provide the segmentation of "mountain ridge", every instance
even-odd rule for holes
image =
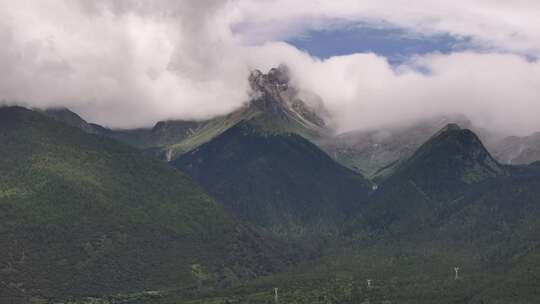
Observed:
[[[540,269],[539,217],[540,173],[538,163],[527,166],[505,166],[496,161],[473,131],[450,124],[436,132],[409,157],[396,163],[376,187],[356,173],[340,165],[303,136],[272,127],[275,122],[262,115],[254,115],[223,127],[223,131],[173,161],[202,184],[202,188],[163,163],[141,155],[139,151],[101,135],[86,134],[79,129],[27,110],[0,110],[1,169],[4,174],[0,179],[0,240],[5,251],[0,252],[0,272],[7,274],[8,284],[2,277],[0,294],[9,299],[61,299],[68,294],[77,298],[96,292],[100,300],[129,299],[134,303],[227,302],[272,301],[270,291],[278,285],[283,301],[321,303],[330,298],[339,303],[385,303],[411,299],[418,303],[432,303],[427,298],[443,303],[469,302],[478,303],[500,298],[511,302],[517,299],[510,287],[516,290],[525,303],[535,303],[535,284],[540,283],[532,274]],[[364,284],[366,276],[375,278],[376,289],[355,288]],[[290,272],[273,275],[300,260],[307,260]],[[450,275],[457,264],[464,277],[454,281]],[[246,280],[254,281],[238,288],[221,290],[214,287],[230,287]],[[156,287],[156,297],[140,292],[149,286]],[[189,196],[194,205],[174,203]],[[176,288],[178,281],[189,290]],[[271,275],[255,281],[260,274]]]
[[[279,235],[303,236],[304,231],[317,231],[318,221],[328,221],[327,226],[332,230],[339,226],[340,220],[360,209],[371,188],[371,184],[360,175],[336,163],[316,146],[301,136],[291,133],[270,133],[254,120],[240,122],[207,143],[183,155],[172,163],[191,176],[227,206],[232,212],[255,226]]]
[[[369,220],[365,224],[376,229],[385,229],[403,220],[403,230],[416,229],[433,220],[432,216],[441,210],[447,208],[447,204],[459,203],[466,194],[484,181],[509,174],[508,169],[495,161],[483,145],[479,138],[469,129],[462,129],[456,124],[448,124],[428,140],[410,157],[395,165],[388,177],[379,184],[370,204],[371,208],[362,218]]]

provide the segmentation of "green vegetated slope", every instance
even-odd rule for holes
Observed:
[[[540,300],[540,191],[540,171],[537,165],[522,167],[502,166],[493,160],[476,135],[469,130],[450,125],[431,138],[409,159],[401,163],[393,175],[384,182],[370,198],[367,207],[359,211],[357,219],[350,222],[347,232],[350,242],[342,242],[339,247],[329,250],[326,256],[315,262],[309,262],[289,272],[264,278],[242,287],[194,298],[188,303],[273,303],[273,288],[280,287],[280,302],[285,303],[536,303]],[[455,279],[454,267],[459,267],[459,278]],[[176,298],[173,292],[163,300]],[[372,281],[372,288],[367,287],[367,279]]]
[[[100,131],[106,129],[90,123],[89,123],[77,114],[66,108],[60,107],[58,108],[49,108],[44,110],[38,109],[35,110],[53,119],[73,127],[78,128],[87,133],[96,134],[102,133]]]
[[[538,257],[540,241],[540,177],[538,167],[514,167],[502,166],[493,160],[476,135],[469,130],[450,125],[430,139],[409,159],[401,163],[393,174],[381,185],[373,196],[369,206],[352,226],[350,231],[356,241],[374,244],[372,248],[384,248],[382,252],[395,252],[396,256],[414,256],[428,262],[438,256],[445,256],[444,261],[451,261],[470,277],[463,276],[470,284],[453,292],[464,298],[453,302],[490,303],[533,303],[539,299],[539,295],[532,286],[540,286],[540,280],[532,274],[540,272]],[[439,283],[427,284],[421,290],[436,290]],[[426,301],[421,291],[417,290],[417,299]],[[439,301],[446,300],[441,292]],[[425,268],[427,275],[432,272]]]
[[[271,132],[283,132],[294,133],[309,139],[316,138],[325,132],[324,121],[308,106],[301,100],[296,97],[297,92],[288,86],[288,77],[285,72],[278,69],[272,69],[266,74],[256,71],[250,76],[250,81],[254,94],[253,99],[246,105],[230,114],[212,119],[191,136],[175,144],[162,148],[168,154],[170,159],[175,159],[188,152],[210,141],[242,121],[256,120],[258,125]]]
[[[21,299],[32,295],[60,297],[72,294],[81,303],[96,301],[80,297],[94,295],[105,303],[274,303],[274,288],[279,288],[279,303],[538,303],[540,299],[540,164],[518,167],[499,165],[472,131],[451,124],[433,136],[410,157],[388,168],[373,192],[370,181],[338,164],[305,138],[318,134],[317,127],[269,99],[259,99],[249,112],[239,112],[207,129],[206,134],[198,139],[173,163],[190,175],[223,204],[223,208],[181,173],[162,163],[141,156],[135,151],[105,138],[87,134],[26,110],[11,108],[1,110],[0,245],[7,249],[0,252],[1,296]],[[299,259],[314,256],[298,254],[293,258],[281,243],[270,239],[269,234],[288,241],[301,240],[321,240],[316,247],[323,256],[317,260],[307,260],[286,272],[274,273]],[[210,290],[211,286],[230,287],[240,280],[270,274],[232,288]],[[244,228],[228,215],[226,209],[260,233]],[[283,84],[271,82],[270,89],[282,88]],[[454,267],[459,267],[459,278],[455,280]]]
[[[124,143],[135,148],[142,150],[147,150],[155,154],[160,151],[160,148],[180,142],[196,133],[206,125],[206,122],[202,121],[171,120],[157,122],[153,128],[123,129],[109,129],[96,124],[86,122],[83,118],[66,108],[53,108],[39,111],[58,121],[80,129],[87,133],[103,135]],[[157,155],[161,157],[166,155]]]
[[[0,231],[0,302],[20,301],[25,302],[32,296],[61,298],[67,296],[104,295],[125,292],[172,288],[189,289],[211,286],[227,286],[239,281],[274,271],[288,263],[285,257],[278,259],[272,258],[284,254],[284,250],[271,241],[262,242],[261,237],[240,225],[225,212],[222,207],[182,173],[161,162],[142,156],[135,150],[106,138],[87,134],[78,129],[62,124],[39,113],[16,107],[0,108]]]
[[[184,139],[168,146],[165,146],[161,149],[168,155],[168,159],[172,160],[185,153],[194,149],[203,144],[208,142],[225,131],[244,119],[249,119],[262,113],[255,107],[244,107],[227,115],[215,118],[209,121],[195,133]]]
[[[100,133],[107,136],[142,150],[151,149],[155,151],[162,147],[180,142],[198,132],[205,124],[205,122],[190,121],[174,120],[169,121],[160,121],[151,129],[114,130],[102,128]]]
[[[366,203],[368,194],[371,188],[370,183],[361,176],[337,163],[313,144],[302,137],[293,133],[284,132],[271,126],[264,116],[258,116],[250,120],[240,122],[211,141],[180,157],[174,164],[191,176],[224,204],[230,210],[240,218],[261,229],[278,235],[295,237],[309,235],[335,235],[348,217],[358,211]]]
[[[363,217],[372,229],[383,229],[396,226],[393,224],[420,226],[433,220],[436,213],[443,213],[461,207],[463,203],[467,203],[463,196],[482,182],[495,177],[507,175],[507,169],[494,160],[478,138],[473,132],[467,129],[461,129],[456,125],[448,125],[435,135],[418,149],[410,158],[397,164],[387,179],[379,185],[377,191],[371,199],[371,210],[364,213]]]

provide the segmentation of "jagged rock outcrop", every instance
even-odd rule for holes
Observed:
[[[311,106],[299,98],[299,90],[290,84],[290,77],[289,70],[285,65],[281,65],[277,68],[272,68],[265,74],[258,70],[254,70],[249,77],[250,86],[252,90],[251,97],[251,105],[256,107],[267,114],[276,115],[282,119],[293,120],[312,128],[324,128],[326,125],[325,119],[322,117],[324,113],[317,113],[317,109]]]

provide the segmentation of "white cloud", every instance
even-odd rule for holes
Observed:
[[[247,71],[231,54],[219,50],[230,51],[234,46],[226,33],[216,33],[222,24],[219,19],[207,14],[213,11],[206,6],[197,8],[186,3],[175,6],[164,1],[155,6],[146,7],[135,3],[147,4],[151,2],[95,2],[90,5],[86,2],[51,1],[19,1],[5,4],[0,13],[0,36],[3,42],[0,48],[0,63],[4,72],[0,76],[0,98],[9,101],[27,102],[34,106],[68,106],[93,121],[113,126],[126,127],[151,124],[157,120],[171,117],[202,118],[229,111],[246,98],[245,75]],[[201,1],[206,5],[212,5],[211,1]]]
[[[161,118],[204,118],[230,111],[245,102],[247,97],[247,75],[250,68],[267,69],[283,62],[290,66],[298,86],[321,95],[342,130],[357,128],[374,128],[384,125],[406,122],[436,114],[463,113],[485,127],[522,134],[540,130],[540,121],[533,115],[540,112],[540,68],[538,62],[525,60],[521,55],[539,56],[540,52],[540,2],[520,0],[443,1],[423,0],[410,1],[300,0],[244,0],[230,1],[208,0],[115,1],[111,0],[85,1],[41,1],[20,0],[0,2],[0,99],[22,102],[35,106],[68,106],[92,121],[115,127],[150,125]],[[321,60],[312,57],[279,40],[303,33],[308,30],[357,23],[387,24],[425,35],[445,33],[468,38],[484,49],[483,53],[463,52],[444,55],[434,54],[416,58],[397,68],[389,65],[385,58],[372,54],[356,54]],[[431,72],[420,73],[418,67]]]
[[[540,28],[540,2],[533,0],[512,0],[508,1],[490,0],[469,1],[465,0],[448,1],[444,0],[365,0],[361,1],[351,0],[330,1],[326,0],[288,0],[262,1],[240,0],[239,5],[244,13],[240,19],[246,27],[251,27],[246,32],[264,36],[268,39],[277,39],[285,37],[289,34],[296,34],[309,27],[326,27],[329,23],[364,22],[402,27],[416,33],[430,34],[447,33],[458,36],[470,37],[483,46],[500,48],[517,52],[540,53],[540,32],[535,29]],[[252,37],[260,40],[262,37]]]
[[[503,133],[527,134],[535,130],[540,130],[540,122],[535,118],[540,112],[540,62],[530,62],[519,56],[506,54],[483,54],[467,52],[448,55],[431,55],[417,58],[405,66],[394,68],[387,63],[386,59],[372,54],[360,54],[333,58],[323,61],[304,62],[293,66],[297,80],[304,87],[313,88],[314,92],[320,95],[335,115],[344,130],[357,128],[370,129],[395,124],[407,123],[437,115],[461,113],[467,116],[480,127],[485,127]],[[430,73],[422,73],[418,71],[419,66]]]

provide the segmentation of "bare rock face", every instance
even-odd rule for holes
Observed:
[[[260,110],[289,120],[295,120],[303,124],[321,128],[325,127],[326,123],[321,112],[322,107],[316,108],[308,104],[299,98],[299,90],[290,85],[290,73],[288,67],[281,65],[277,68],[272,68],[265,74],[258,70],[254,70],[249,77],[250,86],[252,90],[251,97],[251,105],[256,107]]]
[[[286,66],[281,65],[277,68],[272,68],[266,75],[259,70],[254,70],[251,74],[249,78],[250,85],[253,91],[257,92],[265,92],[269,93],[273,91],[276,92],[287,91],[289,82],[290,81],[289,70]]]

